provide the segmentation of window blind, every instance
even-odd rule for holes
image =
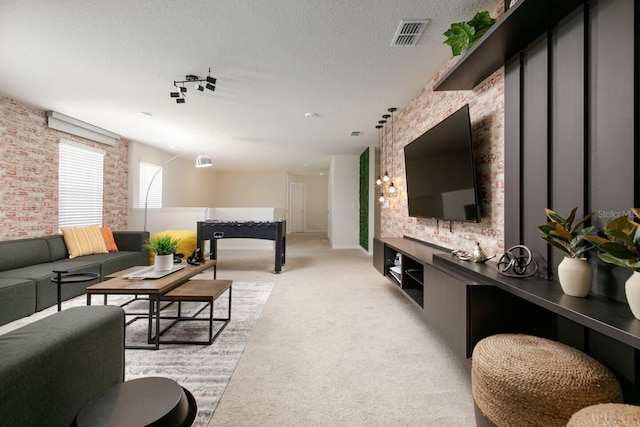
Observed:
[[[139,187],[138,208],[144,208],[148,189],[149,192],[147,206],[149,208],[162,208],[162,170],[160,166],[144,162],[139,162]],[[152,183],[151,181],[156,173],[157,175]]]
[[[104,151],[61,140],[59,146],[59,227],[74,227],[92,225],[102,225],[103,201],[103,173]]]

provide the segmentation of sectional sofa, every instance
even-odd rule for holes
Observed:
[[[118,251],[77,257],[70,260],[63,236],[57,235],[0,242],[0,325],[34,313],[57,303],[57,285],[52,280],[55,270],[67,270],[71,272],[91,272],[100,274],[98,278],[88,282],[62,284],[62,300],[66,300],[85,293],[85,287],[103,280],[106,275],[138,265],[149,265],[149,254],[143,243],[149,238],[149,233],[140,231],[114,231],[113,235]]]

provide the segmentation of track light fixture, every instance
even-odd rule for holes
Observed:
[[[193,84],[195,89],[198,91],[203,92],[205,88],[214,92],[216,88],[217,79],[210,76],[211,70],[209,67],[209,75],[203,79],[196,75],[186,75],[185,80],[173,82],[175,90],[170,92],[170,98],[176,98],[176,103],[184,104],[186,100],[186,95],[187,89],[186,84]]]

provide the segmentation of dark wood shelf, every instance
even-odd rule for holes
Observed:
[[[474,88],[504,64],[510,58],[525,48],[548,30],[553,28],[558,22],[570,14],[585,2],[585,0],[520,0],[507,10],[474,46],[465,53],[460,59],[440,80],[434,87],[436,91],[459,90],[470,90]]]
[[[454,271],[462,274],[473,280],[471,284],[480,284],[493,285],[503,290],[593,330],[617,340],[636,349],[640,349],[640,321],[633,316],[627,304],[603,296],[591,294],[584,298],[574,297],[564,294],[558,282],[535,277],[529,278],[513,278],[502,275],[495,268],[495,263],[490,261],[484,264],[479,264],[466,261],[462,261],[450,256],[433,255],[434,264],[439,265],[449,271]]]

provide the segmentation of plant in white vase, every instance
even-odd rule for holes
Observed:
[[[154,268],[156,270],[163,271],[170,270],[173,265],[173,255],[177,250],[179,243],[179,239],[173,237],[167,234],[154,235],[145,243],[145,247],[156,254]]]
[[[608,221],[605,225],[603,232],[606,237],[594,236],[590,236],[588,239],[596,244],[601,252],[598,257],[603,261],[607,263],[631,269],[633,272],[630,278],[625,282],[625,291],[628,303],[635,318],[640,320],[640,224],[632,220],[627,216],[619,216]],[[640,218],[640,208],[631,209],[636,218]]]
[[[558,267],[558,279],[565,294],[584,298],[590,292],[593,275],[592,269],[583,254],[596,247],[596,243],[586,238],[596,234],[596,228],[592,226],[584,227],[585,223],[592,217],[593,213],[589,214],[575,224],[573,224],[576,218],[577,207],[574,207],[566,219],[547,207],[545,211],[549,221],[545,224],[535,227],[543,234],[542,239],[567,254]]]

